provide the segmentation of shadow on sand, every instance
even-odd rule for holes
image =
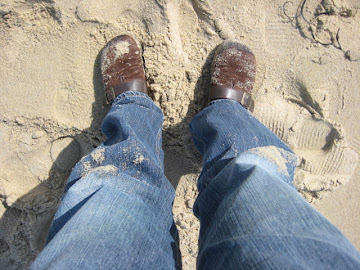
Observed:
[[[27,269],[32,262],[45,245],[46,235],[61,198],[65,183],[72,169],[81,158],[102,143],[105,139],[100,130],[101,123],[109,108],[103,106],[104,101],[103,88],[100,67],[100,51],[94,64],[93,80],[95,101],[92,105],[92,122],[89,128],[65,137],[58,138],[60,140],[67,139],[70,143],[58,154],[56,160],[54,160],[47,179],[20,198],[10,206],[3,202],[6,211],[0,221],[0,265],[2,269]],[[210,80],[210,68],[215,48],[208,57],[203,66],[201,75],[196,84],[194,97],[189,106],[187,114],[180,123],[164,128],[163,133],[163,147],[165,155],[164,170],[167,177],[175,189],[183,175],[200,172],[201,164],[201,157],[193,145],[188,125],[193,116],[205,106],[207,98],[206,90]]]

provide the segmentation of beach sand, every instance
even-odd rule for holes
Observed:
[[[86,0],[81,1],[59,0],[3,0],[0,4],[0,58],[3,63],[0,70],[0,141],[2,148],[0,159],[0,214],[0,269],[26,269],[43,247],[49,225],[58,205],[66,179],[75,163],[104,140],[100,130],[100,124],[108,109],[105,105],[100,72],[100,52],[109,40],[120,34],[133,34],[139,41],[144,53],[147,80],[152,98],[165,114],[163,144],[165,155],[165,173],[176,189],[176,199],[174,205],[174,219],[179,229],[184,269],[195,269],[199,223],[192,213],[192,206],[197,194],[196,183],[201,167],[201,157],[192,145],[188,122],[205,105],[210,65],[215,47],[226,39],[238,40],[251,48],[257,59],[257,75],[255,89],[255,116],[288,144],[297,154],[299,160],[294,182],[297,188],[304,197],[343,231],[356,247],[360,249],[360,172],[358,164],[360,149],[360,97],[359,93],[360,75],[360,2],[356,0],[301,0],[289,2],[285,0],[246,1],[214,0]]]

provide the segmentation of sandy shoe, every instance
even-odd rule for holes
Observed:
[[[231,99],[236,101],[252,112],[254,108],[254,103],[252,99],[252,95],[256,72],[256,63],[255,56],[248,47],[239,43],[231,41],[225,41],[216,50],[211,69],[211,80],[209,94],[209,101],[217,99]]]
[[[145,73],[141,50],[139,48],[136,41],[133,37],[126,35],[122,35],[114,38],[106,45],[101,54],[101,70],[104,86],[106,103],[109,104],[119,95],[128,91],[139,91],[148,94],[145,78]]]

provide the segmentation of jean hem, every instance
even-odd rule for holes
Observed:
[[[112,103],[110,104],[114,105],[118,103],[122,100],[126,98],[133,97],[143,97],[152,101],[153,101],[148,95],[142,92],[136,91],[129,91],[125,92],[116,97]]]

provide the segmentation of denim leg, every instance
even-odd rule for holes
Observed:
[[[163,152],[161,146],[163,115],[160,109],[156,107],[149,97],[139,92],[128,92],[117,97],[103,122],[102,129],[107,138],[105,142],[78,163],[73,170],[70,176],[59,208],[55,216],[49,232],[47,245],[32,265],[30,269],[169,269],[176,268],[177,246],[174,237],[176,231],[172,215],[172,205],[175,194],[174,189],[164,175],[163,166]]]
[[[216,100],[195,116],[190,125],[195,145],[203,156],[203,170],[198,181],[199,194],[194,206],[194,213],[200,220],[201,227],[200,232],[198,261],[197,262],[198,269],[360,269],[360,255],[344,235],[309,204],[298,194],[292,182],[297,160],[293,152],[273,133],[259,122],[238,103],[231,100]]]

